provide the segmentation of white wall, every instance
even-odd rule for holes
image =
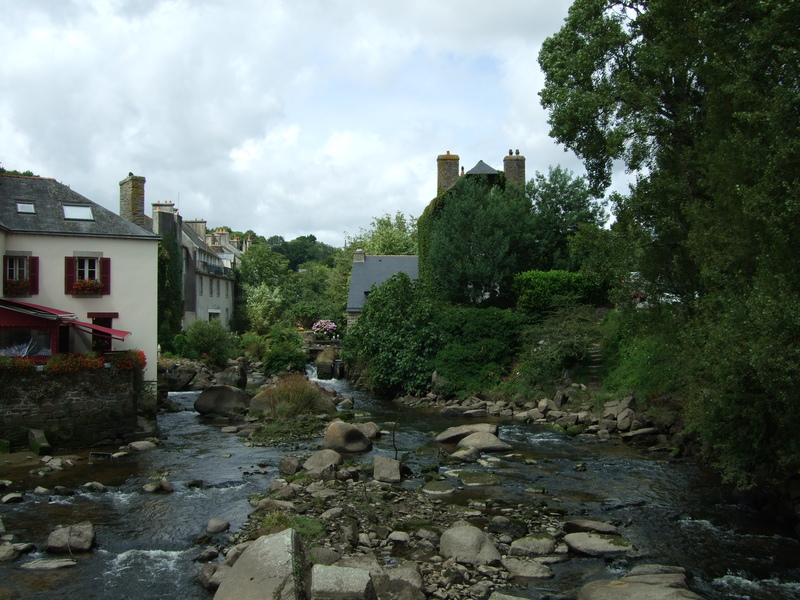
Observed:
[[[88,312],[119,312],[119,318],[113,320],[112,328],[132,332],[124,341],[113,340],[112,350],[141,349],[147,357],[146,380],[155,380],[157,369],[157,240],[129,240],[125,239],[40,235],[8,234],[5,240],[5,251],[30,251],[39,258],[39,294],[19,300],[75,313],[79,320],[91,323]],[[72,257],[77,252],[102,252],[102,257],[111,259],[111,294],[100,297],[83,297],[65,294],[65,257]],[[77,352],[91,351],[91,335],[73,329]]]

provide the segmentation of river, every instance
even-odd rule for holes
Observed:
[[[41,550],[11,563],[0,564],[0,599],[48,600],[65,598],[150,600],[171,597],[208,600],[212,596],[197,583],[198,564],[193,560],[205,546],[193,543],[213,516],[230,520],[233,532],[241,526],[251,509],[247,499],[250,494],[265,491],[277,476],[277,463],[288,453],[308,453],[314,443],[300,444],[293,449],[248,447],[242,438],[220,432],[220,424],[204,421],[192,409],[195,393],[170,394],[183,410],[159,416],[159,431],[164,443],[156,449],[111,460],[91,459],[88,451],[77,453],[83,458],[74,469],[46,475],[17,475],[11,488],[26,490],[25,502],[0,506],[0,517],[17,542],[33,542],[41,549],[54,526],[90,520],[97,528],[98,548],[89,556],[79,556],[77,567],[53,572],[24,571],[18,567],[27,560],[47,557]],[[782,521],[743,502],[709,472],[688,461],[671,461],[665,456],[618,444],[564,436],[535,425],[502,423],[499,436],[514,447],[514,456],[496,457],[476,469],[490,468],[504,480],[501,487],[470,489],[454,495],[451,501],[461,503],[478,500],[507,505],[531,503],[531,487],[544,488],[549,504],[563,507],[571,515],[619,523],[624,534],[646,558],[631,560],[574,559],[554,566],[555,579],[529,585],[525,597],[566,593],[593,579],[618,576],[635,564],[646,562],[680,565],[690,571],[692,588],[709,600],[738,599],[779,600],[800,598],[800,545]],[[372,452],[393,453],[396,445],[401,457],[414,471],[435,457],[434,435],[453,424],[454,420],[388,403],[349,388],[347,381],[320,382],[354,398],[357,410],[369,413],[378,424],[397,423],[395,436],[384,436]],[[165,475],[174,486],[173,494],[147,494],[141,490],[146,481]],[[32,490],[39,485],[51,488],[59,484],[78,490],[75,496],[33,495]],[[81,484],[97,480],[110,488],[104,494],[81,491]],[[404,482],[407,487],[421,485],[419,478]],[[0,455],[0,479],[10,478],[4,472]],[[372,461],[369,453],[359,460]]]

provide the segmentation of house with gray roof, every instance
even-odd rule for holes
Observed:
[[[418,255],[366,255],[362,249],[357,249],[354,254],[346,312],[348,327],[356,322],[363,309],[365,303],[373,286],[379,286],[396,273],[402,272],[406,274],[412,279],[418,279]]]
[[[6,174],[0,174],[0,248],[3,258],[3,293],[0,302],[0,356],[25,356],[44,361],[52,354],[63,352],[83,353],[133,349],[143,350],[148,360],[146,379],[155,380],[157,345],[157,261],[159,237],[150,230],[101,206],[53,179]]]

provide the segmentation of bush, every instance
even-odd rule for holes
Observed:
[[[264,373],[269,376],[280,373],[296,371],[303,372],[308,359],[307,355],[304,349],[302,336],[295,328],[277,324],[272,327],[269,334],[269,347],[263,357]]]
[[[389,394],[417,393],[428,389],[433,371],[433,358],[441,347],[441,337],[434,323],[435,309],[419,280],[413,281],[404,273],[398,273],[390,278],[379,287],[373,287],[363,311],[355,325],[349,330],[342,349],[342,356],[347,372],[354,376],[360,376],[363,383],[378,393]]]
[[[573,303],[598,305],[603,303],[604,299],[601,288],[581,273],[553,270],[555,271],[529,271],[518,274],[514,280],[514,285],[517,296],[517,307],[523,310],[538,314],[542,314],[555,308],[566,298]]]
[[[228,358],[232,358],[235,353],[235,336],[224,328],[218,319],[206,321],[197,319],[191,323],[186,334],[190,350],[203,360],[213,365],[220,367],[224,366]]]
[[[520,335],[523,319],[510,311],[493,308],[453,308],[441,312],[435,322],[446,344],[436,355],[433,361],[435,371],[447,381],[445,388],[437,391],[465,396],[486,390],[498,384],[511,365],[520,344]]]
[[[265,417],[276,420],[289,420],[306,413],[327,412],[330,408],[330,403],[322,390],[317,386],[308,381],[306,377],[300,374],[290,374],[280,378],[274,387],[265,391],[263,396],[267,399],[268,407],[265,413]]]
[[[262,360],[269,347],[269,342],[268,338],[252,331],[248,331],[241,336],[240,342],[244,353],[248,357],[254,360]]]
[[[523,384],[532,387],[547,383],[562,376],[563,370],[586,358],[593,346],[600,339],[600,330],[596,310],[585,305],[565,305],[556,310],[542,321],[527,331],[528,342],[517,370]]]

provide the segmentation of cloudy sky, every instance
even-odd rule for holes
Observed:
[[[346,236],[368,227],[374,217],[398,211],[417,217],[436,192],[436,156],[450,150],[468,170],[480,159],[501,170],[503,157],[511,147],[526,155],[527,177],[558,163],[582,174],[578,161],[548,138],[547,116],[537,97],[544,80],[536,59],[542,41],[562,26],[570,0],[350,0],[0,0],[0,166],[52,177],[98,203],[118,212],[118,183],[130,172],[146,177],[147,213],[151,202],[173,201],[184,217],[290,240],[308,233],[331,245],[342,246]]]

